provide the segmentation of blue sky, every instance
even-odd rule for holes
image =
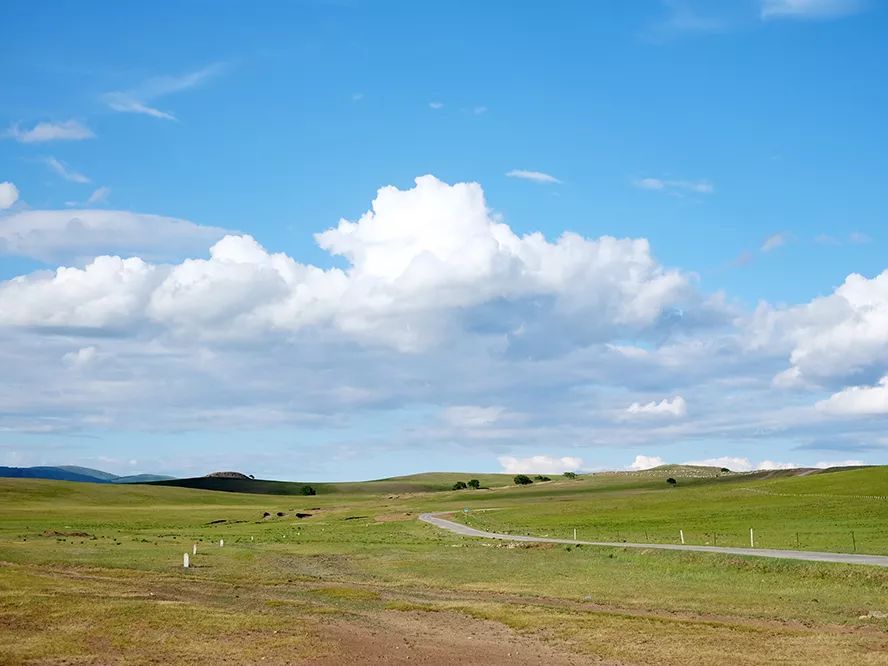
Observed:
[[[318,2],[92,6],[13,2],[0,34],[0,355],[6,378],[0,392],[0,464],[79,463],[111,469],[196,474],[227,466],[270,478],[363,478],[428,469],[621,468],[658,459],[674,462],[732,458],[734,467],[855,461],[887,463],[888,293],[885,256],[888,89],[888,11],[881,3],[850,0],[738,0],[734,2]]]

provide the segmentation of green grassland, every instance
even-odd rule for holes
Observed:
[[[768,474],[680,478],[675,488],[667,486],[665,479],[676,474],[676,469],[656,470],[632,483],[613,485],[621,475],[592,476],[574,485],[559,483],[558,492],[544,492],[541,501],[529,503],[518,497],[496,498],[496,511],[474,512],[460,518],[471,526],[491,531],[572,538],[574,527],[582,540],[679,543],[679,530],[683,530],[687,543],[728,546],[749,546],[749,528],[754,528],[756,547],[888,554],[888,467],[873,467],[796,476]]]
[[[473,525],[492,529],[567,537],[575,526],[581,538],[626,537],[675,542],[678,526],[696,543],[717,530],[719,546],[755,527],[763,546],[794,546],[795,531],[811,535],[801,547],[850,552],[843,536],[854,529],[859,552],[888,553],[888,467],[799,475],[781,474],[725,474],[701,468],[672,468],[632,474],[597,474],[518,487],[503,485],[504,475],[439,474],[338,486],[314,483],[318,496],[248,494],[150,485],[118,486],[18,479],[0,479],[0,663],[290,663],[314,659],[343,664],[343,637],[369,631],[367,640],[384,641],[390,663],[402,663],[405,617],[416,627],[439,628],[449,622],[471,628],[480,653],[489,622],[587,663],[888,664],[888,619],[864,616],[888,609],[888,572],[883,568],[760,559],[684,552],[505,543],[459,537],[415,520],[420,511],[451,511]],[[438,490],[477,477],[488,490]],[[192,568],[182,569],[182,553],[198,545]],[[679,480],[676,489],[666,486],[664,473]],[[412,636],[414,651],[422,649],[422,636]]]

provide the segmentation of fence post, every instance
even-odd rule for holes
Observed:
[[[573,540],[576,541],[577,539],[577,531],[575,527],[573,530]]]
[[[193,546],[192,555],[196,555],[197,550],[197,546],[196,542]]]
[[[751,548],[755,548],[754,534],[753,528],[750,528],[749,532],[750,536],[750,546]]]
[[[685,539],[683,531],[683,529],[680,529],[679,532],[680,532],[680,536],[681,544],[684,545],[685,543]]]
[[[854,531],[851,531],[852,543],[853,548],[853,552],[857,553],[856,552],[856,541]]]
[[[219,546],[221,547],[219,548],[224,547],[224,539],[220,539]]]
[[[189,556],[187,552],[183,554],[183,568],[189,568]]]

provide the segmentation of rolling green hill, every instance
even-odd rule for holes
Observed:
[[[303,487],[310,486],[320,495],[331,494],[387,494],[449,491],[455,482],[477,479],[486,487],[498,487],[513,483],[512,475],[498,474],[445,473],[423,473],[413,475],[358,482],[344,482],[324,483],[207,477],[167,480],[152,483],[156,485],[240,493],[280,495],[303,495]]]

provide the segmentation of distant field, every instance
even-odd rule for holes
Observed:
[[[153,484],[177,487],[245,493],[281,495],[302,495],[305,487],[310,486],[320,494],[340,493],[355,494],[371,494],[442,491],[451,489],[455,482],[461,480],[465,482],[471,479],[477,479],[485,487],[511,485],[514,476],[501,474],[441,473],[428,473],[360,482],[329,483],[297,482],[251,479],[236,479],[213,477],[201,477],[158,481]]]
[[[449,509],[478,527],[565,535],[576,526],[581,536],[671,539],[680,524],[690,542],[718,530],[719,545],[733,533],[740,542],[752,525],[768,547],[799,532],[822,535],[801,546],[850,550],[844,536],[854,529],[860,551],[888,553],[888,499],[888,467],[796,476],[785,474],[724,475],[715,470],[676,468],[633,474],[607,474],[515,487],[506,475],[434,474],[354,484],[316,484],[318,496],[244,494],[151,485],[121,486],[18,479],[0,479],[0,663],[207,663],[344,663],[343,651],[362,663],[551,663],[707,664],[722,663],[743,664],[888,664],[888,619],[875,617],[888,609],[888,572],[884,569],[701,554],[528,544],[516,546],[458,537],[414,520],[420,511]],[[427,492],[478,477],[490,490]],[[190,569],[182,569],[182,554],[199,544]],[[667,488],[663,474],[676,477],[678,488]]]

